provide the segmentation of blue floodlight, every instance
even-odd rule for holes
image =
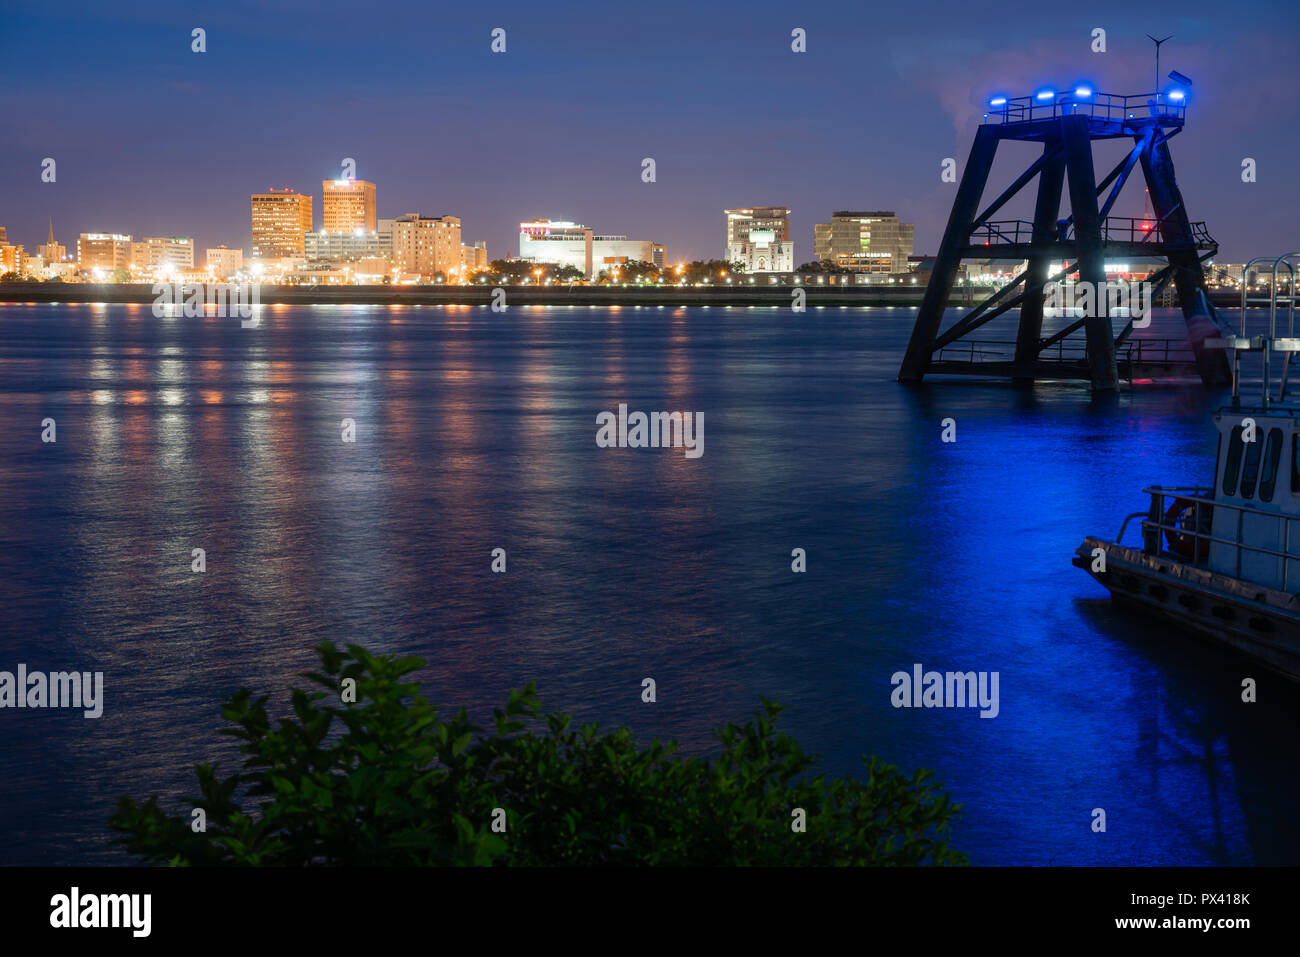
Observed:
[[[1056,91],[1052,89],[1043,89],[1036,94],[1036,99],[1041,100],[1046,100],[1053,99],[1056,95]]]
[[[989,102],[990,107],[998,107],[1006,105],[1008,99],[1004,96],[999,96],[992,98]]]
[[[1090,86],[1081,84],[1076,87],[1074,92],[1075,98],[1084,99],[1090,98],[1093,94],[1093,90]]]
[[[1167,98],[1171,101],[1178,102],[1184,100],[1186,94],[1182,89],[1174,88],[1167,93]]]

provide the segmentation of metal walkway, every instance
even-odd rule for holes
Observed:
[[[1016,344],[1015,340],[962,340],[960,344],[947,346],[936,353],[928,370],[930,374],[1022,378],[1080,380],[1089,381],[1091,377],[1085,341],[1060,339],[1052,346],[1040,353],[1030,366],[1014,360]],[[1200,378],[1195,354],[1185,338],[1128,339],[1116,349],[1116,365],[1119,378],[1124,381],[1159,378]]]

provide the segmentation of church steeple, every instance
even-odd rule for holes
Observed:
[[[49,221],[49,230],[48,235],[47,244],[52,245],[54,244],[54,237],[52,225],[52,216]]]

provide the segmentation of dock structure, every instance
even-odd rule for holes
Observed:
[[[1207,386],[1226,386],[1232,379],[1224,351],[1202,348],[1203,339],[1220,335],[1222,327],[1205,291],[1202,265],[1218,248],[1203,222],[1191,222],[1176,182],[1168,142],[1184,128],[1186,91],[1125,96],[1097,93],[1082,85],[1067,92],[1048,90],[1026,97],[995,97],[977,131],[898,377],[900,382],[920,382],[927,373],[1004,376],[1025,384],[1040,379],[1085,379],[1095,392],[1117,391],[1121,377],[1197,374]],[[1042,335],[1046,286],[1072,276],[1100,291],[1106,284],[1105,261],[1123,257],[1161,258],[1168,263],[1151,276],[1152,299],[1171,283],[1189,329],[1188,342],[1134,354],[1132,316],[1117,335],[1099,295],[1096,307],[1047,338]],[[942,331],[941,324],[962,260],[975,258],[1025,259],[1028,268]],[[1005,141],[1042,143],[1041,155],[986,207],[980,206],[999,145]],[[1154,211],[1150,219],[1116,217],[1109,215],[1132,173],[1140,167]],[[968,334],[1010,310],[1019,308],[1019,326],[1014,344],[969,341]],[[1096,180],[1093,158],[1094,141],[1131,138],[1134,147],[1103,179]],[[1034,221],[994,220],[999,210],[1036,180]],[[1061,219],[1062,198],[1068,193],[1070,215]],[[1069,338],[1082,329],[1084,342]]]

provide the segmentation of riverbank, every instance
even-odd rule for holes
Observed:
[[[795,286],[522,286],[503,286],[508,305],[657,306],[755,306],[790,307]],[[379,305],[491,305],[494,286],[315,286],[262,284],[258,296],[260,304],[307,305],[350,304]],[[157,299],[151,284],[0,283],[0,302],[75,302],[152,304]],[[807,306],[918,306],[925,287],[837,286],[808,285],[804,287]],[[956,306],[964,300],[960,294],[950,300]]]
[[[508,305],[639,306],[753,306],[790,307],[795,287],[785,285],[663,286],[519,286],[504,286]],[[491,305],[494,286],[403,286],[381,285],[314,286],[261,284],[258,301],[265,305]],[[153,303],[157,298],[150,283],[0,283],[0,302]],[[924,286],[835,286],[810,283],[804,287],[807,306],[889,306],[918,307],[924,292]],[[994,292],[994,287],[959,287],[949,299],[950,306],[974,305]],[[1240,300],[1237,292],[1212,290],[1210,300],[1219,308],[1236,306]]]

